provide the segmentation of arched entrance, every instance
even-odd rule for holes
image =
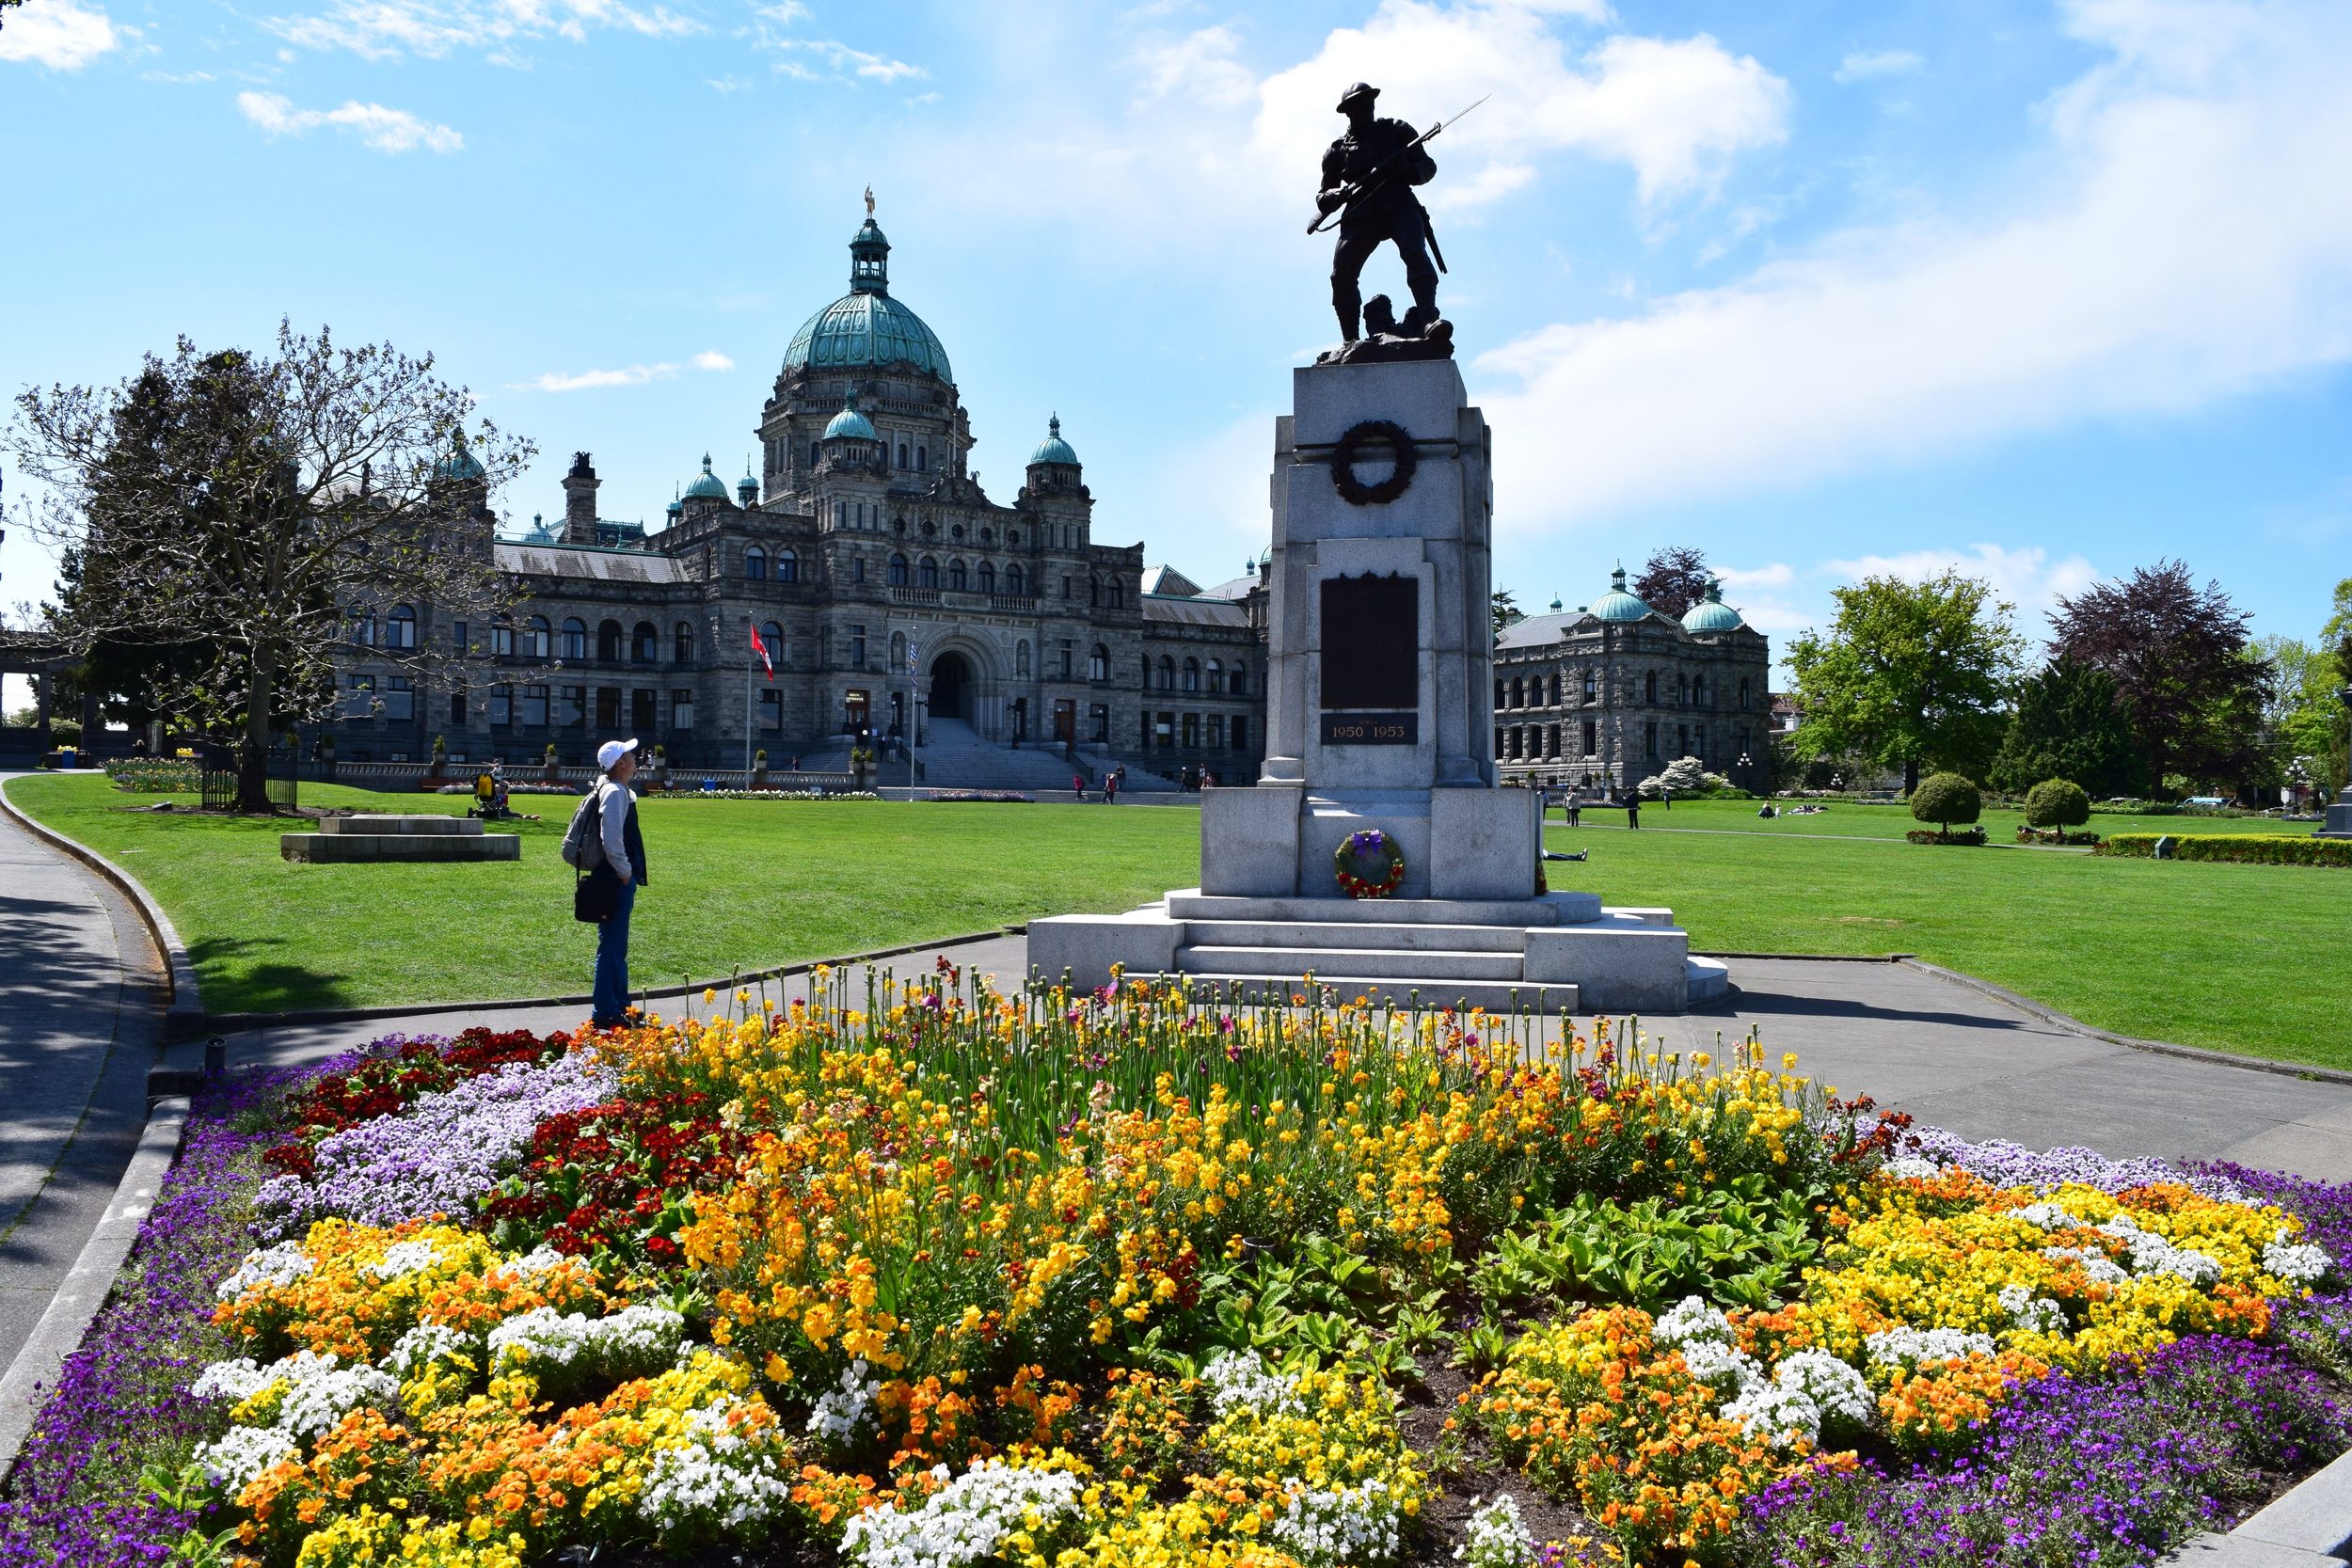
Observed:
[[[928,712],[934,717],[970,721],[973,673],[969,661],[960,652],[946,651],[937,656],[931,665]]]

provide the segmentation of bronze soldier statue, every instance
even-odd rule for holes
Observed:
[[[1438,320],[1436,296],[1439,266],[1430,257],[1436,241],[1427,213],[1410,188],[1434,179],[1437,166],[1410,124],[1398,119],[1375,118],[1375,102],[1380,90],[1359,81],[1345,91],[1336,108],[1349,119],[1349,131],[1331,144],[1324,158],[1317,204],[1320,223],[1342,207],[1332,274],[1333,305],[1346,343],[1359,341],[1361,302],[1359,277],[1365,263],[1383,240],[1393,242],[1402,260],[1414,303],[1401,323],[1405,337],[1421,336]]]

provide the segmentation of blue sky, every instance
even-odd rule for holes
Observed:
[[[261,344],[279,318],[435,353],[498,421],[538,441],[540,463],[502,501],[515,519],[561,509],[556,478],[572,449],[595,451],[607,515],[653,519],[706,451],[739,475],[761,402],[798,324],[842,292],[864,186],[875,188],[897,293],[943,336],[980,443],[973,464],[1001,499],[1056,410],[1097,495],[1098,535],[1216,581],[1262,546],[1270,433],[1294,365],[1335,336],[1326,302],[1328,242],[1301,232],[1339,88],[1370,78],[1387,112],[1422,123],[1494,96],[1436,144],[1435,208],[1466,376],[1498,433],[1498,579],[1530,607],[1591,598],[1615,560],[1692,543],[1729,573],[1728,597],[1777,638],[1820,620],[1838,582],[1958,562],[1996,581],[2035,634],[2054,595],[2169,555],[2221,580],[2265,632],[2312,634],[2352,557],[2352,5],[2334,0],[1372,1],[1263,7],[601,0],[36,0],[0,26],[0,144],[9,148],[0,385],[115,379],[173,339]],[[39,596],[49,564],[21,526],[0,546],[0,602]]]

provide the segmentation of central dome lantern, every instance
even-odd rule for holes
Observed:
[[[808,318],[790,341],[784,361],[784,373],[845,370],[900,370],[931,376],[952,386],[954,378],[942,341],[919,316],[889,294],[887,272],[889,243],[873,217],[869,207],[868,216],[850,243],[851,258],[850,292]]]

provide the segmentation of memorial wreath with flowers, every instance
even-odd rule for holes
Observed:
[[[1334,855],[1335,874],[1341,888],[1352,897],[1361,899],[1388,897],[1402,883],[1406,871],[1406,858],[1394,839],[1379,829],[1372,829],[1352,833],[1341,842]]]

